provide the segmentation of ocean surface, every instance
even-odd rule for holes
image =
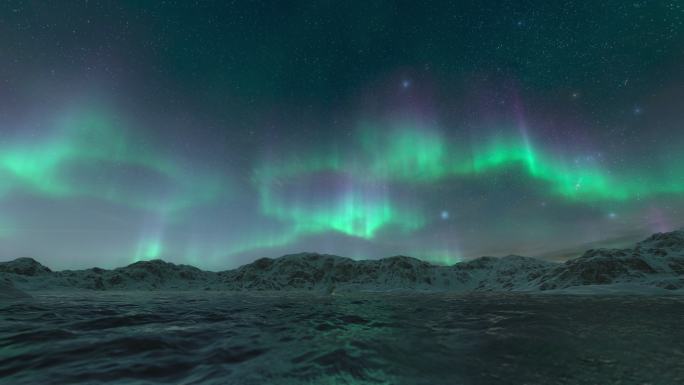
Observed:
[[[5,384],[322,384],[545,384],[684,384],[684,297],[491,294],[464,295],[442,294],[346,294],[329,296],[313,294],[156,293],[38,294],[32,299],[0,302],[0,383]]]

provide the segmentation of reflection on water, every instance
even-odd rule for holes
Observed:
[[[363,294],[327,296],[298,294],[255,294],[203,293],[122,293],[39,295],[35,299],[0,303],[0,384],[118,383],[127,384],[167,383],[184,384],[423,384],[684,384],[684,297],[610,297],[527,295]]]

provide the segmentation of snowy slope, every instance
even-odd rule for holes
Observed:
[[[468,273],[468,278],[464,283],[468,289],[482,291],[519,291],[536,290],[536,280],[541,276],[557,266],[558,264],[533,258],[513,255],[500,258],[492,257],[482,257],[466,262],[456,264],[452,269]]]
[[[12,299],[25,298],[30,297],[28,294],[20,290],[16,289],[12,281],[6,277],[2,277],[0,280],[0,300],[8,299]]]
[[[589,250],[579,257],[568,261],[545,274],[537,281],[538,287],[542,290],[565,288],[575,286],[617,284],[634,284],[676,290],[684,288],[684,230],[667,233],[658,233],[637,244],[634,248],[620,249],[603,249]]]

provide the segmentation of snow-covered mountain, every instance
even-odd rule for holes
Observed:
[[[31,258],[21,258],[0,264],[0,282],[7,282],[0,290],[8,291],[17,289],[2,289],[11,284],[22,290],[82,289],[95,290],[311,290],[323,292],[366,290],[379,291],[398,290],[445,291],[536,291],[559,290],[581,287],[614,286],[645,287],[684,292],[684,230],[667,233],[657,233],[629,249],[603,249],[589,250],[579,257],[560,263],[513,255],[499,258],[483,257],[449,266],[436,265],[406,256],[398,256],[376,260],[354,260],[344,257],[313,253],[293,254],[274,259],[263,258],[234,270],[215,272],[204,271],[192,266],[172,264],[161,260],[143,261],[112,270],[96,268],[54,272]]]
[[[390,289],[398,288],[413,289],[424,289],[443,286],[438,271],[448,268],[435,266],[411,257],[399,256],[376,260],[356,261],[343,257],[310,253],[288,255],[275,259],[263,258],[234,270],[219,273],[221,280],[228,288],[235,289],[275,290],[284,289],[334,290],[342,288],[353,289],[373,289],[377,288]]]
[[[0,274],[5,276],[12,280],[17,287],[27,290],[68,289],[111,290],[177,290],[206,289],[217,283],[217,273],[201,270],[195,267],[186,265],[178,265],[160,260],[142,261],[131,264],[125,267],[109,270],[98,268],[92,268],[84,270],[68,270],[53,272],[36,261],[30,258],[20,258],[9,262],[0,263]]]
[[[601,249],[589,250],[579,257],[568,261],[544,274],[537,282],[540,290],[555,289],[562,289],[573,286],[617,284],[637,284],[673,290],[684,288],[684,229],[667,233],[658,233],[636,244],[635,248],[619,249]]]

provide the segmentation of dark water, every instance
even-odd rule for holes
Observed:
[[[361,294],[326,297],[313,295],[242,295],[214,293],[108,294],[92,295],[43,295],[31,300],[0,302],[0,384],[28,384],[117,383],[126,384],[427,384],[684,384],[684,297],[620,297],[426,294],[418,295]]]

